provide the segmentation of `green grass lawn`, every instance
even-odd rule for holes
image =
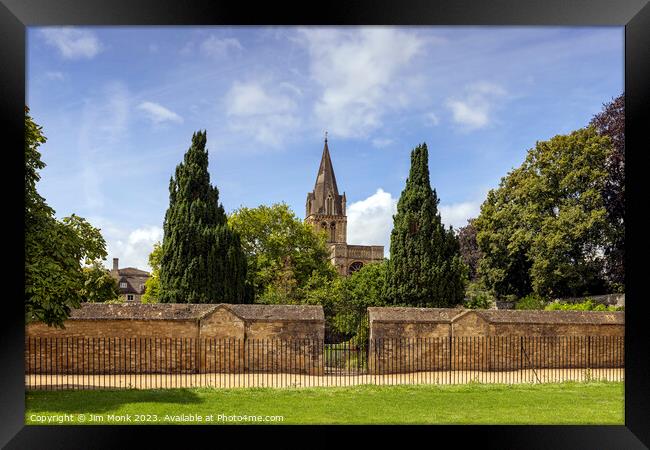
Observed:
[[[218,390],[205,388],[193,389],[98,391],[29,391],[26,396],[26,424],[42,424],[49,416],[50,424],[99,424],[224,423],[280,423],[272,422],[219,420],[219,415],[232,416],[284,416],[283,424],[624,424],[624,384],[619,382],[591,382],[532,385],[497,385],[475,384],[448,386],[362,386],[342,388],[277,389],[267,388]],[[202,415],[202,421],[187,421],[190,415]],[[213,415],[211,422],[206,416]]]

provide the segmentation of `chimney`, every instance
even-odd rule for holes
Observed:
[[[119,259],[117,258],[113,258],[113,271],[116,272],[118,271],[118,265]]]

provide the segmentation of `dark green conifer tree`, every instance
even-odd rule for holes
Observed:
[[[205,131],[193,133],[191,146],[184,156],[184,160],[176,167],[175,176],[170,179],[170,204],[165,216],[162,258],[160,265],[160,302],[173,303],[244,303],[247,299],[245,284],[247,262],[241,247],[239,235],[229,227],[223,206],[219,202],[219,193],[217,187],[211,185],[208,170],[208,153],[205,147],[207,136]]]
[[[410,174],[397,205],[397,214],[393,217],[394,225],[391,235],[390,256],[387,273],[386,294],[386,302],[398,305],[429,307],[450,307],[463,301],[467,269],[461,259],[459,243],[452,228],[444,229],[438,209],[439,198],[430,185],[427,147],[424,143],[412,150]]]

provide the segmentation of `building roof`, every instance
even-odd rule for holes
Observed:
[[[474,313],[491,323],[523,323],[546,324],[578,323],[583,324],[609,324],[620,325],[624,324],[624,312],[598,311],[555,311],[533,310],[472,310],[456,308],[426,308],[404,307],[368,307],[369,321],[384,322],[436,322],[451,323],[467,314]]]
[[[146,291],[144,285],[146,281],[150,276],[148,272],[131,267],[116,270],[112,270],[111,275],[117,280],[120,294],[142,294]],[[120,283],[126,283],[127,287],[121,287]]]
[[[427,308],[405,307],[368,307],[369,321],[384,322],[444,322],[448,323],[463,310],[458,309],[444,308]]]
[[[118,274],[121,276],[142,277],[149,277],[151,273],[135,268],[131,267],[127,267],[127,268],[118,269]]]
[[[307,216],[314,214],[344,215],[342,202],[344,198],[339,193],[332,163],[328,147],[327,138],[325,140],[322,156],[313,192],[308,193],[308,205]],[[333,211],[327,212],[326,206],[328,195],[332,193],[332,203]]]
[[[141,304],[137,303],[133,304],[125,303],[121,304],[85,303],[79,308],[73,309],[70,316],[70,320],[196,320],[201,319],[220,308],[225,308],[243,320],[255,320],[324,321],[323,310],[321,306],[302,305],[246,305],[224,304]]]

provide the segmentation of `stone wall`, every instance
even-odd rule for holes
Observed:
[[[610,367],[623,367],[624,312],[568,311],[508,311],[419,308],[369,308],[370,331],[369,368],[372,373],[389,373],[416,370],[511,370],[558,367],[567,368]]]
[[[199,338],[199,329],[195,320],[106,320],[87,319],[85,320],[66,320],[64,329],[51,327],[41,323],[31,323],[26,326],[26,337],[59,338],[98,338],[102,337],[125,338],[188,338]]]
[[[317,374],[322,373],[322,345],[324,334],[324,318],[321,307],[313,306],[257,305],[109,305],[93,304],[74,311],[62,330],[36,322],[26,326],[25,360],[27,370],[35,374],[46,368],[64,373],[180,373],[270,371]]]

